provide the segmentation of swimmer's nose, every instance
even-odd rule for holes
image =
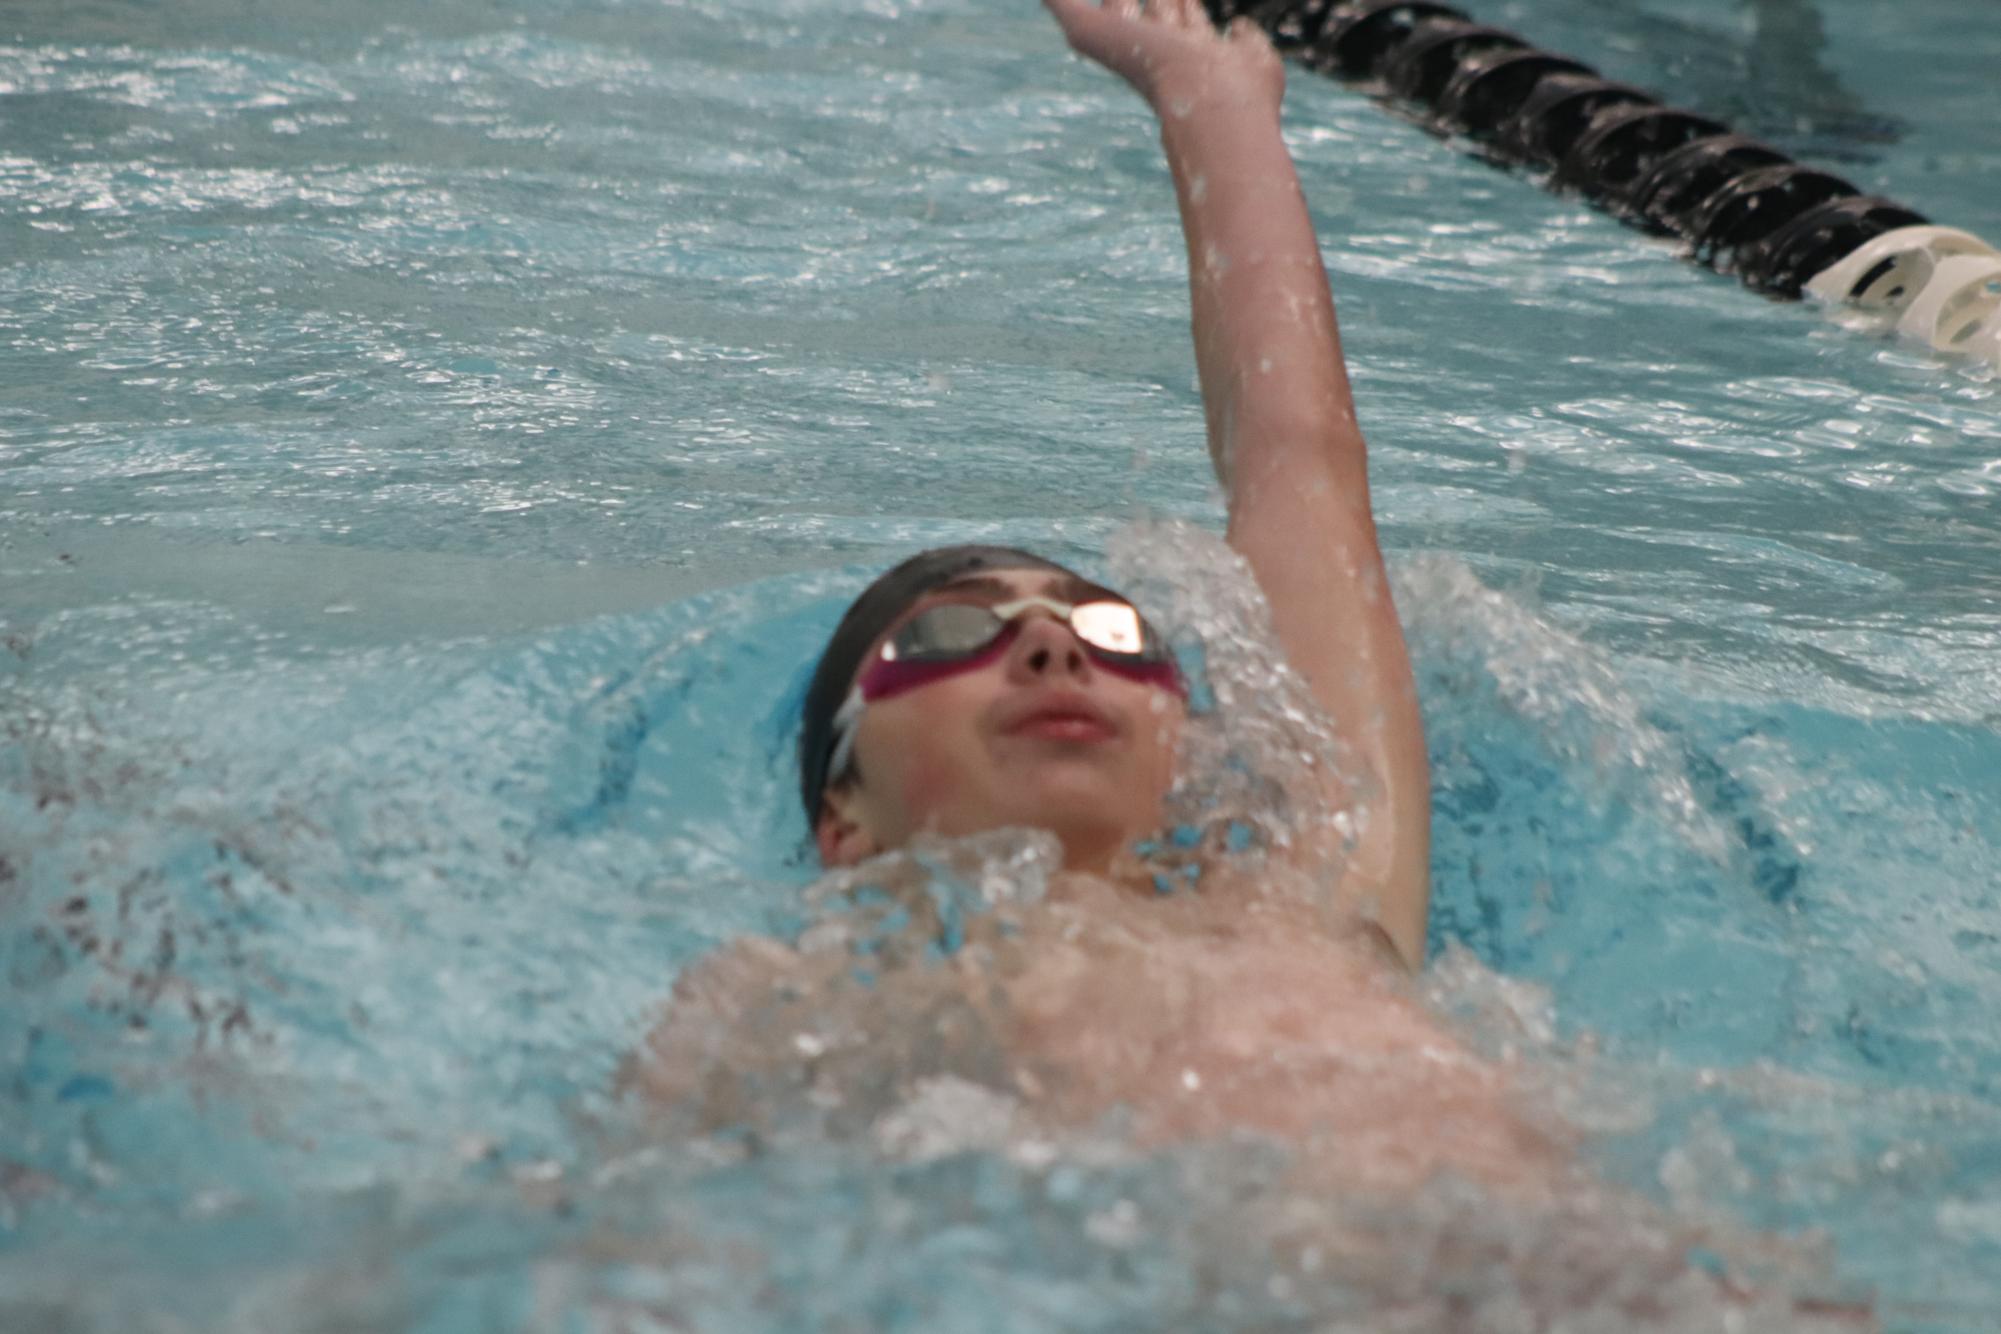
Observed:
[[[1067,624],[1046,612],[1036,608],[1026,614],[1010,653],[1010,674],[1028,680],[1044,680],[1052,678],[1089,679],[1091,666],[1080,642]]]

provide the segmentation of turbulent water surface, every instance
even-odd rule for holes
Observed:
[[[1191,637],[1235,712],[1211,717],[1205,777],[1228,788],[1280,765],[1253,614],[1217,541],[1171,195],[1144,110],[1024,0],[283,3],[16,0],[0,18],[0,1324],[10,1329],[1483,1329],[1628,1327],[1643,1298],[1661,1329],[1718,1327],[1726,1271],[1759,1329],[1824,1328],[1792,1298],[1876,1298],[1891,1329],[1978,1330],[2001,1301],[2001,820],[2000,385],[1983,372],[1751,295],[1595,213],[1460,154],[1345,88],[1295,73],[1287,129],[1326,246],[1430,734],[1437,813],[1433,958],[1418,996],[1574,1138],[1590,1181],[1537,1205],[1447,1178],[1400,1198],[1345,1198],[1314,1186],[1307,1154],[1251,1133],[1158,1144],[1115,1116],[1079,1130],[1026,1125],[947,1003],[886,1013],[837,978],[819,1008],[873,1044],[824,1086],[795,1079],[819,1031],[717,1030],[716,1067],[746,1075],[748,1133],[701,1134],[637,1110],[617,1081],[686,965],[746,933],[853,944],[853,902],[811,881],[788,763],[799,672],[867,573],[928,541],[1018,541],[1132,584]],[[1946,222],[1998,237],[1990,59],[2001,15],[1956,4],[1517,1],[1481,15],[1729,118]],[[914,995],[938,975],[941,913],[981,930],[1036,902],[1048,868],[1032,838],[939,853],[916,925],[867,917]]]

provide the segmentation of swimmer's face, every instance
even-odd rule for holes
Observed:
[[[1025,612],[1018,631],[996,659],[868,704],[857,723],[852,771],[829,788],[815,837],[824,863],[847,866],[926,833],[954,837],[1005,827],[1047,828],[1063,841],[1069,866],[1101,869],[1126,845],[1159,829],[1185,707],[1178,694],[1112,672],[1091,657],[1068,624],[1040,608]],[[916,613],[942,602],[1000,603],[1036,595],[1074,604],[1105,592],[1062,572],[988,570],[941,587],[915,601],[863,659],[871,662],[882,643]]]

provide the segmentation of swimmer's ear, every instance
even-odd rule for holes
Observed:
[[[845,781],[829,786],[823,798],[820,816],[813,832],[822,865],[830,867],[842,867],[855,865],[880,851],[875,839],[862,820],[857,793],[852,782]]]

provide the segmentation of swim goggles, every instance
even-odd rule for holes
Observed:
[[[1068,625],[1095,664],[1117,675],[1185,696],[1186,688],[1168,644],[1131,603],[1110,596],[1074,604],[1038,595],[1000,603],[946,602],[927,607],[900,625],[867,660],[845,702],[834,716],[829,778],[843,776],[851,759],[856,726],[866,705],[962,672],[976,670],[998,659],[1019,633],[1023,617],[1032,610],[1044,610]]]

